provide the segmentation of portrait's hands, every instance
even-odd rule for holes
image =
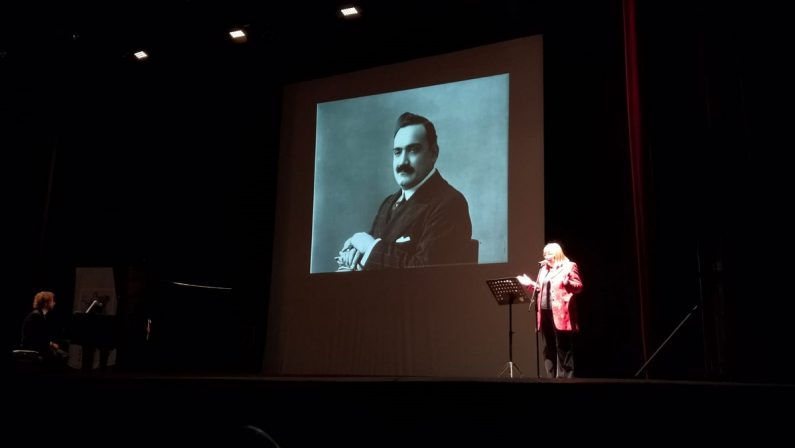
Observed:
[[[352,237],[350,237],[344,242],[342,247],[340,250],[340,254],[341,254],[347,250],[353,248],[353,246],[351,242],[352,241]]]
[[[352,247],[349,247],[348,249],[340,251],[338,255],[334,258],[338,265],[338,271],[346,271],[361,270],[361,266],[357,266],[361,259],[363,254]]]
[[[344,243],[338,255],[335,259],[339,267],[337,271],[348,271],[361,270],[360,262],[364,254],[374,239],[368,234],[364,232],[359,232],[347,239]]]
[[[355,269],[357,265],[360,261],[363,255],[363,253],[359,251],[354,248],[350,248],[341,255],[345,264],[345,265]]]
[[[363,254],[372,246],[375,240],[372,236],[365,232],[358,232],[351,237],[346,243],[350,243],[355,249]]]

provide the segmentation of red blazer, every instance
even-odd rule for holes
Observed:
[[[541,321],[541,306],[542,294],[546,294],[546,282],[550,281],[550,305],[556,330],[565,331],[578,331],[578,325],[575,314],[569,307],[573,295],[580,292],[583,286],[581,281],[576,263],[567,260],[550,269],[545,263],[540,269],[536,278],[540,289],[536,299],[537,321],[536,329],[540,329]],[[534,287],[529,284],[528,289],[532,291]]]

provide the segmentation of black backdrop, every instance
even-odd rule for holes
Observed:
[[[332,5],[278,20],[243,3],[231,2],[221,10],[193,4],[137,8],[122,2],[99,24],[91,24],[84,11],[68,2],[51,10],[23,11],[3,17],[2,75],[3,156],[9,174],[4,180],[7,256],[8,347],[17,343],[19,326],[37,289],[54,289],[62,305],[55,316],[65,321],[70,307],[74,266],[136,266],[147,272],[150,286],[143,301],[179,328],[160,348],[159,354],[188,341],[207,348],[165,362],[161,355],[131,356],[128,368],[192,372],[257,372],[261,364],[267,315],[279,125],[283,84],[535,34],[544,34],[546,218],[547,239],[564,241],[569,255],[583,266],[589,283],[580,304],[584,328],[577,341],[582,377],[630,377],[642,363],[628,151],[622,3],[587,4],[499,1],[475,12],[483,2],[436,3],[418,19],[411,11],[412,1],[393,9],[381,2],[364,2],[365,17],[349,24],[335,20]],[[649,302],[648,350],[654,350],[696,302],[705,304],[661,353],[649,372],[653,377],[755,381],[790,381],[792,374],[773,363],[753,364],[753,357],[774,357],[791,341],[779,319],[789,306],[777,285],[784,280],[778,259],[786,257],[786,189],[780,186],[783,151],[776,137],[781,85],[771,62],[781,42],[774,36],[776,12],[749,5],[691,4],[640,5],[638,20],[645,165],[647,170],[651,296]],[[229,24],[244,24],[253,32],[247,44],[235,45],[222,38]],[[178,289],[170,281],[234,287],[233,293]],[[129,57],[140,41],[153,51],[150,60],[139,64]],[[36,34],[19,36],[20,24],[36,22]],[[764,335],[765,345],[748,336]],[[764,305],[749,307],[745,298]]]

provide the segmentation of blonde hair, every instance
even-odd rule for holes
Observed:
[[[547,254],[551,254],[555,263],[555,264],[560,263],[568,259],[567,258],[564,253],[561,246],[557,243],[549,243],[544,247],[543,251],[544,257]]]
[[[34,297],[33,304],[33,308],[41,310],[41,309],[45,308],[46,305],[54,302],[54,293],[47,291],[39,291]]]

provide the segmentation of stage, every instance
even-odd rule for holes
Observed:
[[[95,446],[117,443],[217,443],[237,447],[258,440],[249,446],[497,446],[508,443],[525,447],[541,440],[561,444],[614,442],[649,443],[663,439],[715,442],[744,437],[773,440],[789,431],[788,411],[794,388],[790,385],[601,379],[543,380],[536,379],[369,377],[161,376],[76,374],[16,376],[7,382],[12,426],[45,441]]]

